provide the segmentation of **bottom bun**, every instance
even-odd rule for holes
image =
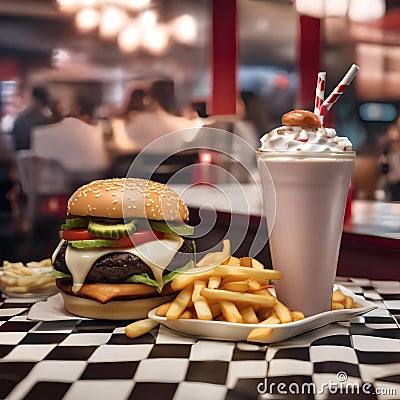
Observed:
[[[149,311],[156,307],[173,299],[176,295],[176,294],[139,299],[127,300],[121,300],[111,301],[105,304],[100,303],[94,300],[89,299],[67,294],[61,291],[63,298],[65,307],[67,311],[77,316],[96,319],[119,320],[130,320],[147,318]]]

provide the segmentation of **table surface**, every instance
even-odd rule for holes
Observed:
[[[226,184],[204,185],[197,185],[193,186],[181,184],[171,185],[172,188],[182,195],[187,205],[192,208],[214,208],[216,211],[260,217],[264,215],[262,203],[262,195],[261,188],[255,184],[242,184],[224,183]],[[354,200],[352,206],[352,223],[344,227],[346,232],[365,235],[380,236],[380,237],[400,239],[400,203],[392,202],[385,202],[358,200]]]
[[[400,282],[339,278],[338,282],[376,304],[379,308],[349,322],[331,324],[280,343],[262,346],[241,342],[222,342],[195,339],[175,334],[163,327],[153,329],[149,334],[132,340],[124,335],[125,321],[76,320],[44,322],[30,321],[26,315],[32,304],[23,299],[3,299],[0,306],[0,397],[13,400],[22,399],[116,400],[131,399],[183,400],[256,399],[338,399],[326,389],[323,395],[259,395],[256,388],[268,377],[268,385],[282,383],[288,388],[291,382],[299,388],[304,383],[314,383],[317,389],[330,380],[337,383],[338,372],[347,377],[346,383],[371,384],[363,387],[372,392],[397,391],[395,395],[364,394],[359,397],[344,396],[340,399],[400,399]]]

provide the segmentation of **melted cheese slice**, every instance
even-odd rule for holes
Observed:
[[[116,252],[128,252],[140,258],[151,270],[157,282],[161,284],[163,272],[172,260],[183,243],[183,239],[179,236],[174,234],[165,234],[163,239],[153,241],[141,244],[135,247],[114,249],[108,248],[92,248],[78,249],[68,245],[65,256],[65,261],[68,268],[71,273],[73,280],[72,292],[76,293],[80,290],[91,268],[97,259],[105,255]],[[54,253],[52,259],[54,260],[64,241],[62,239]]]

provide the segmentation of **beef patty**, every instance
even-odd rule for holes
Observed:
[[[85,282],[119,283],[123,282],[132,275],[147,273],[149,277],[154,279],[154,276],[150,268],[138,257],[130,253],[122,252],[112,252],[101,257],[95,261],[86,278]],[[193,259],[193,253],[194,251],[192,241],[184,238],[184,243],[175,255],[171,262],[164,271],[164,275],[178,268],[182,267],[188,262]],[[70,274],[65,261],[65,255],[68,244],[65,242],[58,253],[54,262],[54,268],[62,273]]]

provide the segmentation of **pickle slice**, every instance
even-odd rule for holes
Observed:
[[[124,223],[110,225],[97,222],[93,221],[89,221],[88,230],[91,234],[99,237],[106,238],[117,239],[129,236],[130,233],[135,232],[136,228],[135,220],[133,220],[128,223],[124,224]]]

